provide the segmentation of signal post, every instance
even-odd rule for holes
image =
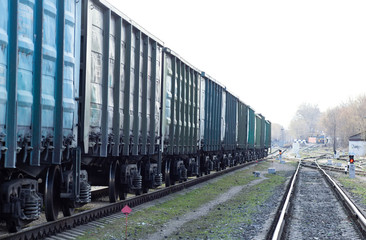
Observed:
[[[349,177],[351,178],[355,178],[355,174],[354,155],[349,155]]]

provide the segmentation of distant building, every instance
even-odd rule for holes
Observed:
[[[315,138],[317,137],[308,137],[308,143],[314,143],[315,144],[317,139]]]
[[[317,145],[318,144],[325,144],[326,143],[325,140],[325,136],[323,135],[318,135],[316,138]]]
[[[326,142],[326,140],[324,139],[326,139],[324,135],[317,135],[319,136],[314,136],[308,137],[308,143],[319,144],[325,144]]]
[[[365,156],[366,154],[366,132],[362,132],[352,136],[349,139],[349,155],[361,156]]]

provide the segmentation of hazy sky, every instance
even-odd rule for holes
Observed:
[[[186,0],[182,1],[166,0],[107,0],[133,20],[163,41],[166,45],[192,64],[216,79],[247,104],[273,122],[281,124],[287,128],[299,105],[305,102],[319,105],[321,112],[366,92],[366,1],[310,0],[302,1],[248,0]]]

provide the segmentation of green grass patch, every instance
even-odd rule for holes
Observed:
[[[337,176],[337,180],[349,191],[356,196],[361,199],[362,204],[366,205],[366,183],[356,178],[352,179],[353,178],[349,178],[349,175],[346,175],[342,176]]]
[[[184,225],[179,231],[179,236],[177,235],[170,236],[169,238],[178,238],[180,237],[194,239],[243,239],[244,228],[252,223],[252,216],[260,211],[260,205],[264,203],[273,193],[276,188],[285,182],[286,178],[278,174],[274,175],[266,174],[267,179],[258,184],[247,189],[232,199],[224,203],[219,205],[207,215],[199,219],[197,219]]]
[[[255,178],[252,173],[254,171],[264,171],[269,167],[269,163],[265,162],[241,171],[238,171],[232,174],[223,176],[215,182],[209,183],[199,188],[190,191],[184,194],[179,194],[167,201],[130,214],[128,218],[128,232],[131,239],[144,239],[147,235],[155,232],[170,220],[187,213],[214,199],[223,192],[227,191],[234,186],[245,185],[257,178]],[[107,239],[123,239],[125,235],[124,229],[125,225],[125,219],[119,219],[115,223],[106,225],[104,228],[96,228],[88,232],[83,236],[79,237],[80,240]]]

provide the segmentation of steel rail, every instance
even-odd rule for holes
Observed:
[[[285,219],[287,211],[288,210],[293,191],[294,186],[300,165],[304,166],[318,169],[323,175],[327,181],[333,188],[333,189],[342,201],[344,205],[355,221],[358,223],[360,231],[361,231],[364,237],[366,237],[366,218],[361,212],[358,208],[348,196],[329,175],[325,171],[322,167],[326,168],[327,170],[334,171],[341,171],[341,169],[321,165],[316,161],[320,158],[315,157],[316,166],[307,165],[303,165],[300,161],[297,169],[292,179],[291,184],[286,196],[286,199],[281,210],[281,213],[277,221],[276,227],[273,233],[272,238],[268,237],[266,238],[274,240],[281,239],[285,223]],[[362,175],[366,174],[365,172],[357,172]]]
[[[323,164],[320,164],[318,165],[327,170],[338,172],[344,172],[344,168],[338,167],[327,166]],[[366,176],[366,172],[361,170],[355,170],[355,173],[358,175]]]
[[[125,205],[129,205],[131,208],[142,204],[168,195],[172,193],[180,191],[187,188],[206,181],[234,171],[256,163],[266,161],[266,158],[261,160],[253,161],[239,165],[211,174],[194,179],[175,185],[148,193],[115,203],[112,203],[102,207],[85,211],[69,217],[65,217],[55,221],[23,229],[19,232],[0,236],[0,239],[29,240],[35,239],[40,239],[54,235],[63,231],[98,219],[121,211],[121,210]]]
[[[321,168],[319,164],[316,162],[317,165],[319,170],[323,173],[323,175],[327,177],[326,179],[328,180],[329,184],[333,186],[333,188],[341,199],[346,207],[352,214],[355,219],[359,224],[361,228],[362,229],[360,229],[363,235],[366,236],[366,218],[361,212],[358,208],[353,202],[347,195],[331,177],[327,174],[325,170]]]
[[[281,211],[279,218],[277,222],[276,227],[273,234],[271,239],[274,240],[280,239],[282,234],[283,229],[285,222],[285,216],[288,210],[290,204],[290,200],[293,194],[294,186],[297,179],[298,172],[301,165],[301,159],[298,164],[297,168],[293,176],[290,187],[287,193],[286,199],[282,208]]]
[[[91,200],[93,201],[102,197],[107,196],[108,196],[108,188],[101,188],[103,189],[93,190],[91,192]]]

